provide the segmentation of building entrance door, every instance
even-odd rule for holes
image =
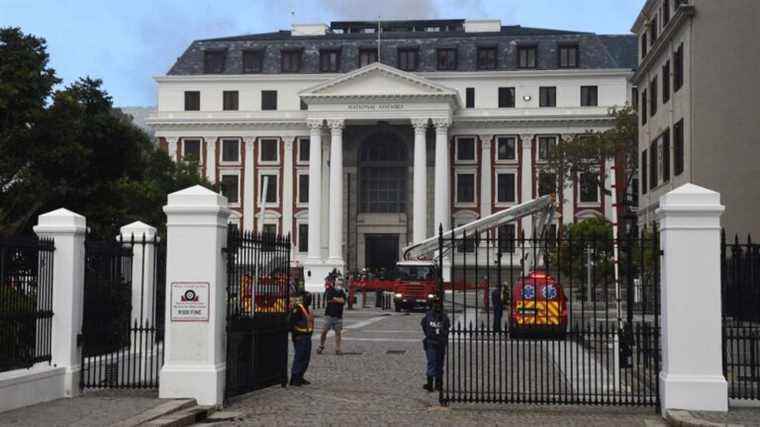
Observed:
[[[381,269],[388,271],[392,270],[399,258],[399,235],[395,234],[367,234],[365,238],[365,262],[367,270],[374,270],[378,271]]]

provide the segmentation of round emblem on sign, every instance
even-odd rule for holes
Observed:
[[[186,301],[195,301],[197,300],[197,296],[194,290],[190,289],[191,290],[186,290],[183,296],[183,299]]]
[[[556,287],[552,285],[548,285],[543,288],[543,295],[545,299],[550,300],[554,299],[556,298],[558,293]]]
[[[535,296],[535,290],[534,286],[530,285],[527,285],[523,287],[522,294],[523,299],[533,299]]]

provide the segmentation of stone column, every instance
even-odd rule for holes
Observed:
[[[77,336],[81,332],[83,316],[84,278],[86,218],[80,215],[62,208],[39,216],[34,231],[38,236],[54,239],[55,249],[53,256],[53,287],[51,345],[51,365],[65,368],[63,396],[72,397],[80,394],[79,381],[81,366],[81,349],[77,342]]]
[[[287,136],[282,138],[284,146],[283,167],[283,171],[282,214],[282,235],[291,235],[293,232],[293,214],[294,192],[294,183],[293,179],[294,169],[294,165],[293,158],[295,137],[291,136]]]
[[[413,243],[423,241],[427,236],[427,163],[426,136],[429,119],[426,118],[422,119],[412,119],[412,124],[415,134],[414,145],[413,178]]]
[[[480,214],[481,218],[488,216],[492,213],[492,192],[493,188],[492,179],[493,174],[492,159],[492,147],[494,135],[488,134],[483,134],[479,136],[481,143],[481,192],[480,190],[481,201]]]
[[[438,234],[439,225],[442,225],[444,230],[450,229],[450,199],[451,195],[450,168],[448,136],[448,129],[451,123],[450,119],[434,119],[433,122],[436,132],[435,157],[435,187],[434,220],[434,235]]]
[[[572,223],[574,222],[574,202],[575,196],[574,183],[574,179],[571,175],[568,182],[562,182],[563,201],[562,212],[562,219],[565,224]],[[561,138],[564,141],[571,141],[574,135],[562,135]]]
[[[177,146],[179,138],[175,137],[166,137],[166,138],[168,145],[168,154],[172,160],[176,162],[177,160]]]
[[[307,290],[318,290],[322,287],[325,267],[321,255],[321,218],[322,208],[321,204],[322,192],[322,135],[323,119],[311,119],[306,122],[310,129],[309,184],[308,217],[308,253],[304,263],[304,271]]]
[[[522,182],[521,189],[522,198],[521,202],[525,202],[533,199],[533,170],[532,147],[534,135],[532,134],[524,134],[520,136],[522,144],[521,178]],[[534,232],[533,227],[533,221],[532,214],[523,218],[522,223],[524,232],[526,237],[533,237]]]
[[[243,140],[245,146],[243,188],[243,230],[254,231],[255,205],[256,194],[254,190],[255,177],[254,162],[254,148],[256,137],[245,137]]]
[[[120,228],[119,241],[126,245],[131,245],[132,253],[132,304],[130,325],[147,323],[151,326],[155,326],[155,282],[155,260],[156,228],[142,222],[137,221]]]
[[[343,226],[343,218],[344,214],[343,207],[343,131],[345,124],[344,120],[340,119],[328,120],[328,124],[331,130],[330,161],[330,181],[329,198],[330,202],[329,217],[329,240],[328,238],[329,250],[328,263],[332,267],[336,268],[342,272],[344,268],[344,262],[342,248]]]
[[[201,186],[195,186],[169,195],[164,211],[167,216],[167,249],[165,321],[165,363],[160,372],[159,398],[195,398],[200,405],[220,406],[224,400],[226,361],[226,261],[222,249],[227,243],[227,226],[230,214],[226,198]],[[185,289],[195,289],[201,304],[207,299],[205,307],[200,315],[191,319],[173,319],[173,306]]]
[[[725,208],[720,203],[720,194],[692,184],[686,184],[661,197],[656,213],[660,228],[660,240],[663,253],[660,285],[662,317],[661,321],[662,369],[659,376],[662,413],[672,409],[707,411],[727,411],[728,400],[727,387],[722,368],[722,346],[720,238],[720,217]],[[684,296],[688,296],[688,303],[684,303]]]
[[[206,145],[206,177],[211,184],[216,184],[216,149],[218,138],[216,137],[205,137]]]

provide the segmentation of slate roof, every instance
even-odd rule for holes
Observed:
[[[499,32],[468,33],[463,31],[441,32],[382,32],[381,62],[391,66],[397,66],[397,48],[414,47],[419,48],[419,65],[417,72],[437,71],[436,48],[457,48],[457,71],[477,71],[476,53],[479,46],[498,47],[497,70],[516,70],[517,47],[523,45],[533,45],[537,47],[538,64],[537,69],[559,69],[559,45],[565,43],[577,43],[580,51],[579,69],[634,69],[637,65],[637,55],[638,47],[635,35],[599,35],[587,32],[524,27],[518,25],[502,26]],[[204,74],[204,50],[226,50],[225,67],[222,74],[242,74],[242,51],[247,50],[258,50],[263,49],[265,53],[262,74],[280,74],[280,50],[291,49],[303,49],[302,73],[319,73],[319,50],[324,49],[341,49],[340,72],[350,72],[358,67],[359,49],[377,49],[377,34],[367,33],[354,33],[342,34],[330,32],[324,35],[310,36],[293,36],[290,31],[274,32],[198,40],[194,41],[170,69],[168,75],[195,75]]]

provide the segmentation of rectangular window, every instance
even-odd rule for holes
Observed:
[[[183,140],[183,160],[189,161],[200,162],[201,158],[201,140]]]
[[[667,103],[670,98],[670,61],[667,61],[662,68],[662,90],[663,104]]]
[[[480,70],[492,70],[497,68],[497,51],[496,47],[478,47],[477,50],[477,68]]]
[[[683,47],[683,43],[681,43],[676,51],[674,55],[674,75],[673,80],[674,92],[678,92],[683,85],[684,77],[684,64]]]
[[[598,86],[581,86],[581,106],[598,106]]]
[[[302,223],[298,225],[298,250],[300,253],[304,253],[308,252],[308,224]]]
[[[497,154],[496,161],[512,161],[516,160],[516,137],[496,137],[497,149]]]
[[[540,107],[556,107],[556,87],[540,87],[539,94],[539,103]]]
[[[674,173],[677,177],[682,174],[684,170],[684,132],[683,119],[674,125],[673,129],[674,145]]]
[[[515,108],[515,87],[498,87],[498,104],[499,108]]]
[[[641,118],[642,126],[646,125],[648,116],[647,108],[648,110],[647,92],[645,88],[642,92],[641,97]]]
[[[465,138],[456,138],[456,161],[475,161],[475,139],[469,137]]]
[[[223,139],[221,143],[222,145],[222,162],[240,162],[240,144],[239,140],[235,139]]]
[[[298,204],[307,204],[309,201],[309,174],[298,174]]]
[[[262,234],[270,236],[274,236],[277,235],[277,224],[263,224],[262,227]],[[267,245],[266,244],[265,249]]]
[[[647,194],[648,188],[648,169],[647,165],[648,160],[647,151],[646,149],[642,151],[641,156],[640,174],[641,180],[641,191],[642,195]]]
[[[639,94],[638,87],[632,87],[632,95],[631,93],[632,106],[633,110],[638,112],[639,106]]]
[[[668,128],[661,137],[662,161],[662,174],[663,182],[669,182],[670,178],[670,131]]]
[[[658,102],[658,90],[657,75],[651,80],[649,89],[650,95],[650,106],[649,104],[650,112],[650,116],[654,116],[657,112]]]
[[[498,233],[497,237],[498,241],[498,248],[500,253],[511,253],[514,251],[516,231],[516,224],[505,224],[498,227]]]
[[[469,87],[467,88],[466,89],[466,108],[470,109],[475,108],[475,90],[473,87]]]
[[[225,64],[226,50],[209,50],[204,52],[204,74],[216,74],[223,73],[225,68]]]
[[[418,66],[418,49],[398,49],[398,68],[405,71],[416,71]]]
[[[539,196],[550,195],[548,194],[556,193],[557,189],[557,179],[556,174],[541,171],[539,174],[538,179],[538,188]]]
[[[320,50],[320,72],[327,72],[334,73],[339,72],[340,68],[340,50],[331,49],[333,50]]]
[[[200,111],[200,91],[184,91],[184,111]]]
[[[663,28],[667,25],[670,19],[670,16],[671,12],[669,0],[663,0],[662,5],[662,14]]]
[[[577,68],[578,64],[578,45],[563,45],[559,47],[560,55],[560,68]]]
[[[260,162],[264,162],[275,163],[279,161],[279,153],[278,146],[279,141],[276,139],[260,139],[260,153],[259,158]]]
[[[647,55],[648,43],[647,33],[645,31],[642,35],[641,40],[641,59],[643,60],[646,56]]]
[[[458,173],[456,176],[456,202],[466,204],[471,203],[475,203],[475,173]]]
[[[223,111],[237,111],[239,108],[239,91],[223,91]]]
[[[557,137],[553,136],[542,136],[538,138],[538,154],[537,152],[538,161],[548,161],[550,156],[552,152],[555,148],[557,144]]]
[[[457,70],[457,50],[453,48],[442,48],[437,50],[437,70]]]
[[[299,48],[299,50],[283,50],[281,53],[281,73],[297,73],[301,71],[302,61],[302,52]]]
[[[371,64],[377,62],[377,49],[360,49],[359,54],[359,67],[363,67]]]
[[[242,57],[243,61],[243,73],[247,74],[252,73],[261,73],[263,69],[264,50],[250,50],[248,51],[243,51]]]
[[[308,106],[301,98],[300,102],[300,106],[299,104],[300,110],[308,110]]]
[[[221,180],[221,186],[222,194],[227,198],[229,203],[239,203],[239,175],[222,175]]]
[[[580,174],[580,197],[579,199],[580,203],[597,203],[599,200],[599,187],[597,183],[597,174],[595,173],[586,172]]]
[[[278,197],[277,189],[278,185],[277,175],[271,174],[261,174],[260,187],[263,192],[266,184],[266,194],[264,200],[265,203],[277,203]]]
[[[310,151],[310,140],[307,138],[300,138],[298,144],[298,162],[304,163],[309,161]]]
[[[497,196],[496,203],[512,203],[516,201],[516,188],[515,183],[516,181],[514,173],[497,173]]]
[[[658,185],[658,156],[657,141],[655,140],[650,144],[649,151],[649,164],[650,174],[649,179],[650,189],[655,189]]]
[[[261,109],[264,111],[273,110],[277,110],[277,90],[261,90]]]
[[[518,47],[518,68],[536,68],[537,64],[537,59],[536,61],[537,53],[537,49],[534,45],[530,47]]]
[[[651,35],[650,46],[654,46],[655,43],[658,37],[658,35],[657,16],[655,15],[650,22],[649,26],[649,30]]]

